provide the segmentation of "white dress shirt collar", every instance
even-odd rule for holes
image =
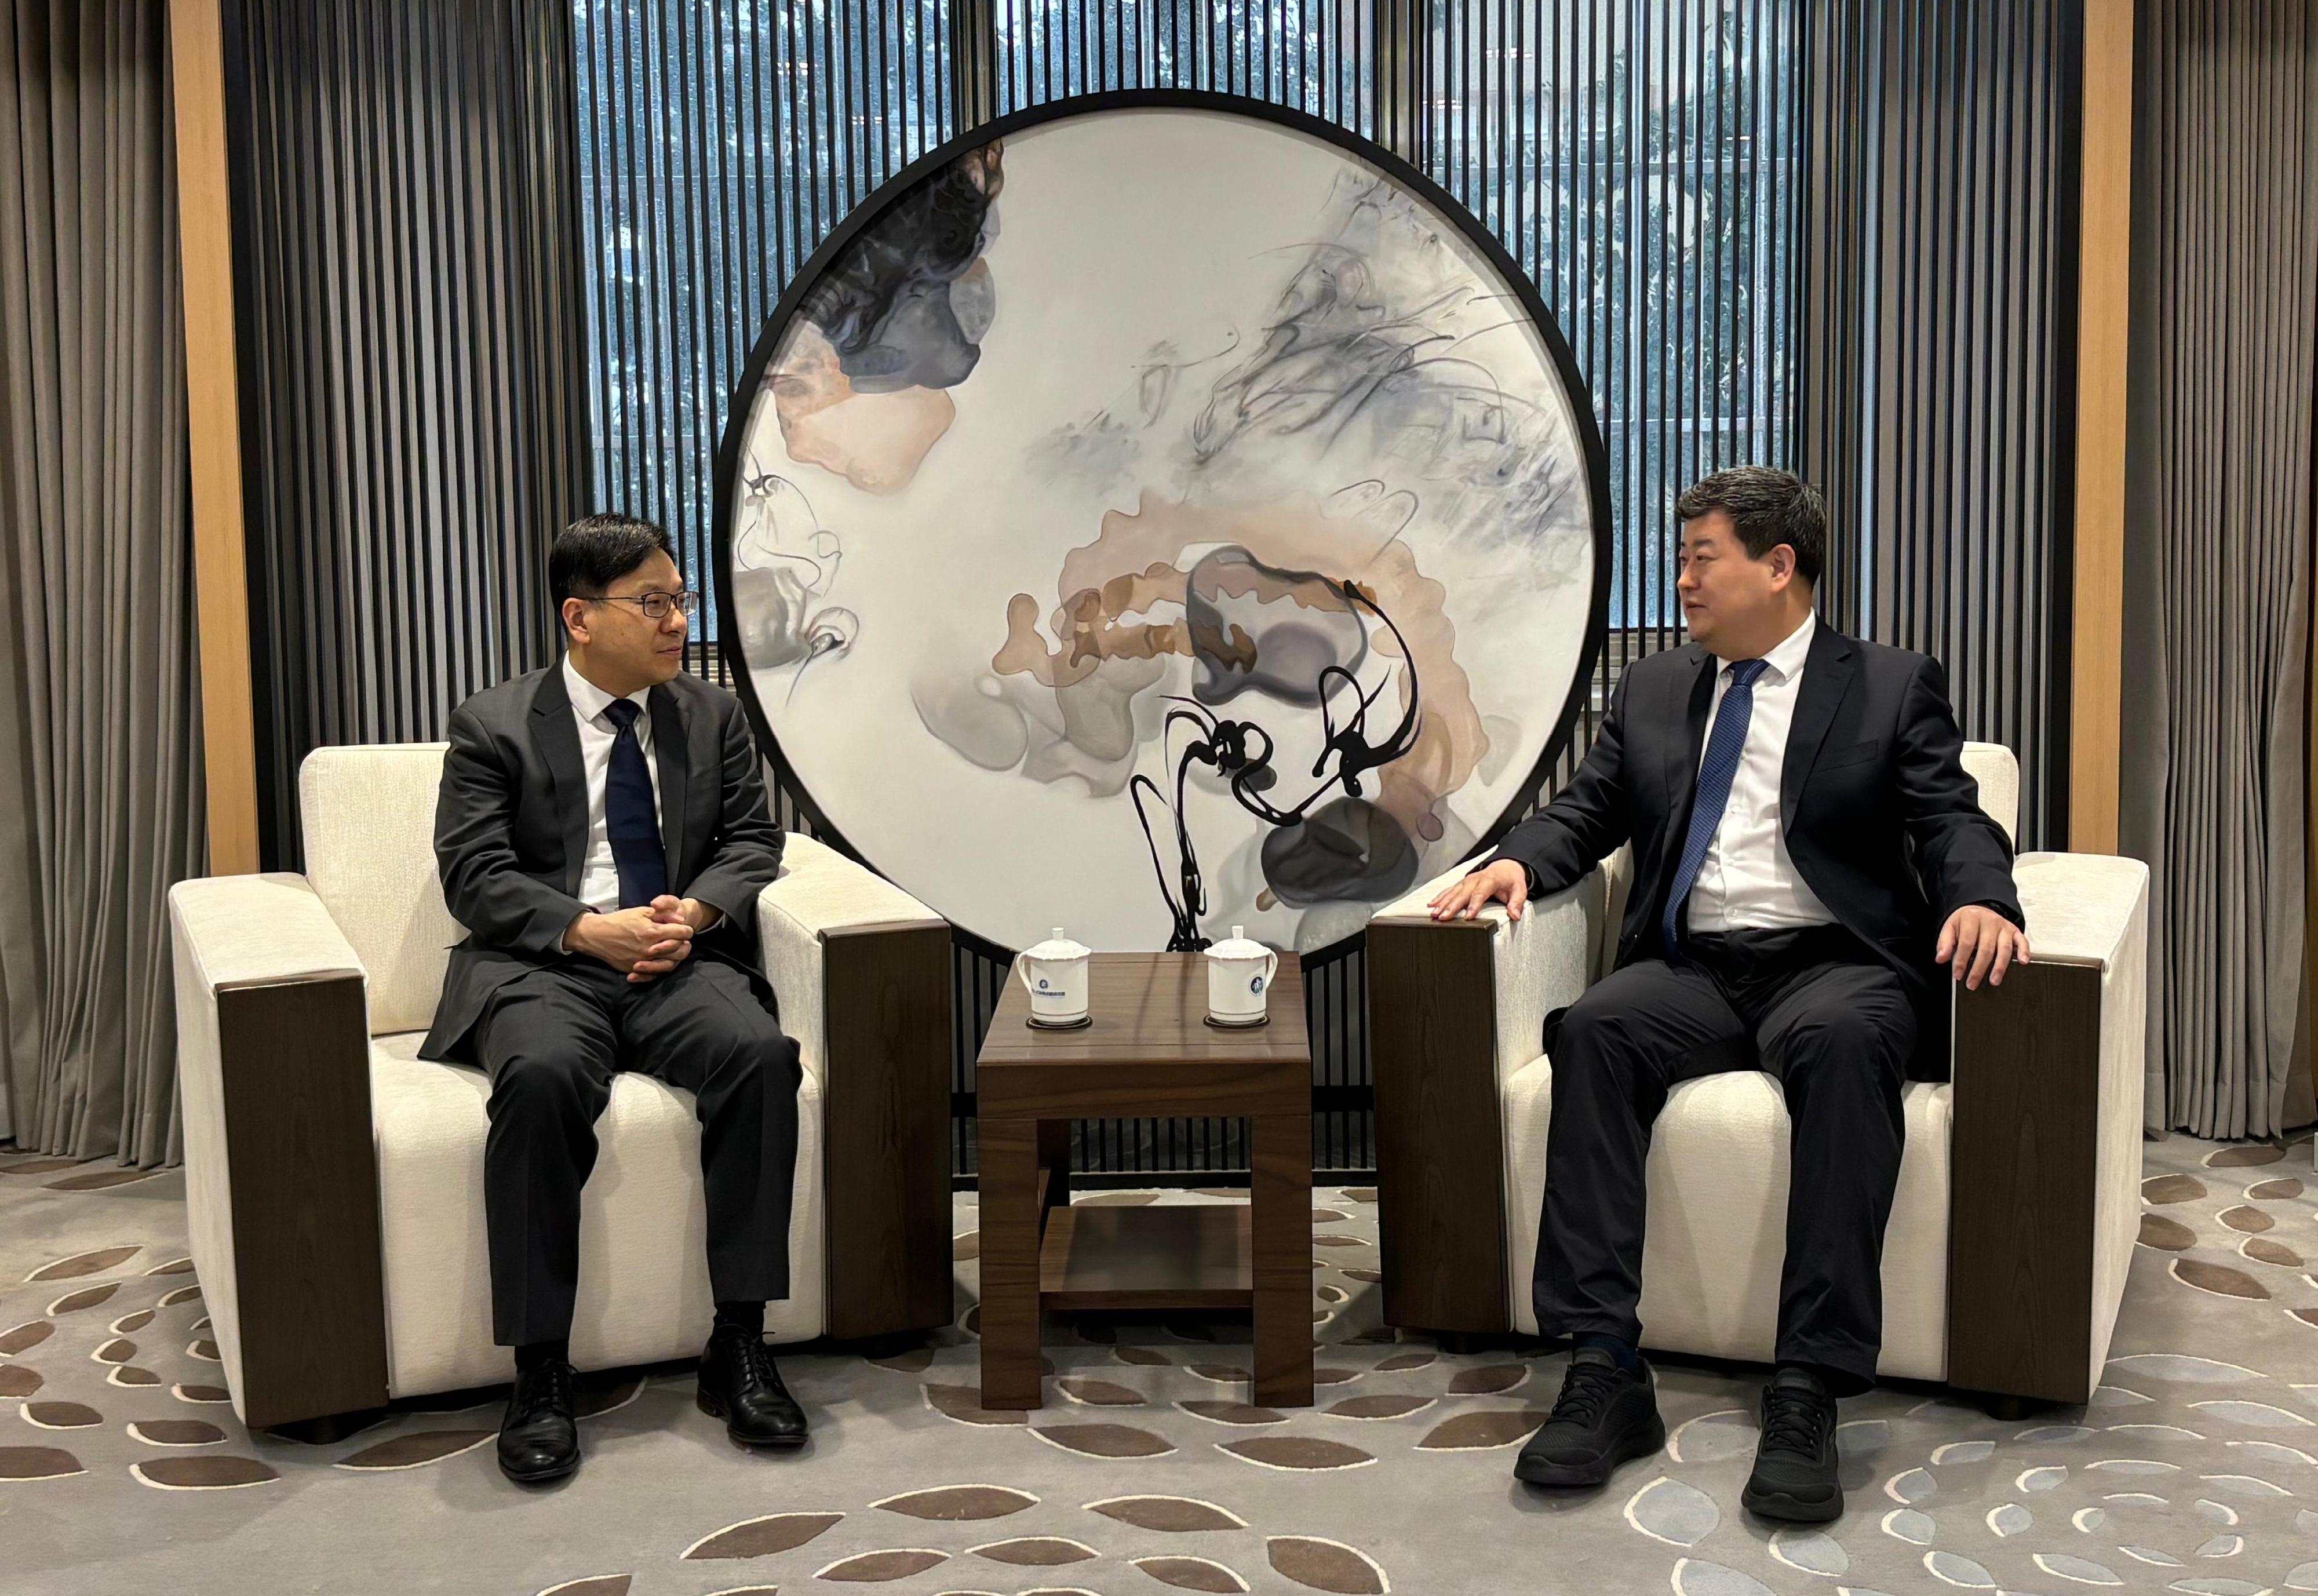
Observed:
[[[1806,662],[1817,624],[1815,614],[1807,612],[1803,621],[1782,641],[1761,656],[1767,668],[1765,673],[1775,686],[1798,676]],[[1726,675],[1735,662],[1722,661],[1717,674]]]
[[[593,684],[579,671],[567,651],[562,665],[568,698],[582,720],[601,722],[606,710],[615,700],[615,696]],[[642,710],[648,710],[649,687],[625,695]]]

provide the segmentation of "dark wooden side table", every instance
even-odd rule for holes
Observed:
[[[1028,1026],[1029,1000],[1018,979],[1009,979],[978,1059],[982,1403],[992,1410],[1042,1406],[1040,1349],[1043,1309],[1253,1309],[1253,1403],[1267,1406],[1308,1406],[1312,1400],[1310,1056],[1299,960],[1281,954],[1265,1026],[1233,1030],[1206,1025],[1207,979],[1202,955],[1096,954],[1091,962],[1091,1025],[1074,1031],[1042,1030]],[[1080,1117],[1247,1116],[1251,1121],[1252,1204],[1073,1206],[1069,1201],[1069,1122]]]

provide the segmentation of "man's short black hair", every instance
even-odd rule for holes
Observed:
[[[1752,558],[1761,560],[1782,542],[1793,548],[1797,571],[1815,588],[1824,566],[1827,520],[1824,503],[1818,492],[1793,474],[1769,467],[1749,464],[1710,475],[1683,492],[1675,506],[1678,522],[1687,524],[1719,509],[1730,516],[1738,536]]]
[[[550,554],[549,575],[553,597],[559,613],[567,597],[601,598],[612,584],[640,568],[655,551],[677,557],[669,535],[652,522],[620,514],[605,513],[588,516],[569,525],[554,541]]]

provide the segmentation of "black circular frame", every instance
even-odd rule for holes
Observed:
[[[768,752],[819,838],[866,865],[870,864],[835,828],[782,752],[758,697],[743,650],[730,578],[731,542],[741,451],[765,373],[806,295],[859,233],[923,178],[983,145],[1050,122],[1119,111],[1153,109],[1191,110],[1268,121],[1327,142],[1370,166],[1455,226],[1490,265],[1537,327],[1565,390],[1584,449],[1594,534],[1593,594],[1579,662],[1561,710],[1520,794],[1478,840],[1469,859],[1494,848],[1565,750],[1605,642],[1613,551],[1606,453],[1583,375],[1553,316],[1524,272],[1492,234],[1445,189],[1395,153],[1346,129],[1285,106],[1197,89],[1135,89],[1075,96],[1022,110],[978,126],[913,161],[856,206],[814,250],[768,315],[733,390],[716,456],[714,489],[714,535],[720,651],[761,749]],[[962,927],[953,927],[975,946],[1002,955],[1008,952]],[[1322,960],[1353,939],[1349,937],[1305,956]]]

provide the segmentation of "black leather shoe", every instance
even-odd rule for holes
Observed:
[[[1516,1478],[1531,1484],[1557,1487],[1599,1486],[1623,1461],[1654,1453],[1665,1444],[1666,1433],[1647,1364],[1638,1373],[1627,1374],[1608,1352],[1586,1347],[1575,1352],[1559,1396],[1548,1420],[1523,1446],[1513,1470]]]
[[[572,1367],[568,1361],[549,1360],[525,1373],[519,1373],[497,1440],[497,1457],[502,1471],[511,1479],[525,1484],[544,1483],[571,1475],[580,1465],[580,1452],[573,1409]]]
[[[1763,1391],[1761,1434],[1754,1469],[1741,1496],[1744,1507],[1768,1519],[1810,1523],[1829,1522],[1841,1515],[1846,1502],[1839,1480],[1835,1435],[1837,1403],[1817,1378],[1802,1370],[1782,1369]]]
[[[699,1364],[696,1402],[701,1411],[725,1421],[728,1436],[736,1443],[755,1448],[792,1448],[801,1447],[808,1438],[804,1412],[786,1389],[762,1336],[736,1328],[720,1327],[713,1331]]]

